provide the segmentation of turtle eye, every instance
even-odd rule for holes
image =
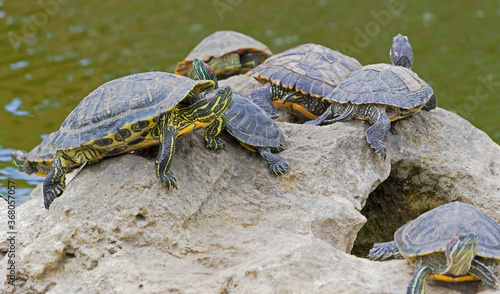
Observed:
[[[220,95],[222,95],[226,92],[224,90],[220,89],[219,89],[217,93]]]

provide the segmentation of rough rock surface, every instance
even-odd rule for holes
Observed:
[[[368,124],[355,121],[319,127],[279,122],[286,136],[288,148],[279,154],[290,162],[289,171],[282,177],[273,176],[263,159],[227,137],[228,148],[220,153],[209,152],[204,146],[202,132],[190,134],[180,139],[174,159],[173,170],[178,179],[178,190],[167,191],[156,178],[153,161],[134,155],[117,156],[87,167],[70,183],[62,196],[54,202],[49,211],[43,208],[41,187],[36,188],[28,201],[17,209],[16,289],[6,284],[5,265],[0,268],[1,283],[0,292],[13,293],[340,293],[403,293],[414,270],[405,260],[376,262],[350,255],[355,240],[366,219],[360,212],[370,195],[384,180],[409,181],[413,191],[449,201],[458,199],[473,204],[500,222],[500,147],[466,121],[442,109],[430,112],[423,112],[394,124],[387,139],[388,159],[383,162],[367,144],[364,135]],[[477,282],[455,284],[427,281],[427,293],[496,293]],[[0,205],[0,223],[6,224],[7,209],[3,201]],[[9,243],[1,241],[0,250],[5,254]],[[241,89],[245,89],[245,77],[238,77]],[[6,233],[2,228],[0,240],[6,240]],[[8,263],[5,256],[1,264]],[[235,91],[243,92],[234,85]]]

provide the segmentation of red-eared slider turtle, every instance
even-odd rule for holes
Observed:
[[[394,236],[394,241],[382,243],[376,243],[369,253],[369,258],[373,260],[386,260],[404,257],[414,265],[416,269],[407,289],[407,293],[416,294],[421,294],[425,292],[425,279],[430,278],[455,282],[479,279],[487,286],[492,287],[498,286],[497,280],[494,274],[494,268],[500,261],[500,224],[484,213],[469,204],[458,202],[453,202],[438,207],[421,215],[417,218],[398,229]]]
[[[40,176],[46,176],[48,173],[52,164],[53,159],[55,155],[56,151],[51,145],[56,133],[54,132],[45,138],[39,145],[32,149],[29,153],[24,151],[17,150],[11,154],[13,164],[21,171],[30,174],[34,173]]]
[[[45,180],[43,189],[46,209],[62,193],[65,187],[64,181],[67,170],[71,165],[98,161],[107,156],[119,154],[160,143],[160,151],[156,161],[157,176],[165,187],[176,187],[176,179],[170,168],[177,137],[198,127],[206,127],[205,140],[208,148],[217,149],[225,148],[225,142],[219,136],[226,119],[224,112],[230,104],[232,95],[230,87],[219,88],[209,92],[215,85],[213,81],[197,81],[177,75],[160,72],[150,72],[130,75],[106,83],[99,87],[82,100],[78,106],[70,113],[53,139],[52,146],[57,149],[51,168]]]
[[[355,59],[323,46],[315,44],[305,44],[290,49],[269,58],[262,64],[250,71],[247,75],[256,78],[264,86],[250,93],[250,98],[275,118],[278,113],[275,107],[287,107],[300,116],[312,119],[316,118],[326,110],[330,103],[321,99],[327,94],[333,90],[338,84],[353,72],[361,68],[361,64]]]
[[[219,79],[226,78],[233,75],[245,73],[256,66],[260,64],[267,58],[273,54],[267,46],[256,40],[239,32],[229,31],[217,31],[204,39],[193,49],[185,59],[176,65],[175,73],[193,78],[192,63],[195,57],[207,63],[213,68]]]
[[[277,175],[283,174],[289,165],[287,161],[272,152],[280,152],[286,148],[284,134],[267,113],[254,103],[239,93],[233,93],[233,97],[231,103],[225,113],[228,118],[225,128],[226,131],[235,138],[246,148],[254,152],[258,152],[266,161],[269,165],[272,172]],[[214,71],[205,63],[195,58],[193,62],[193,70],[198,78],[206,80],[213,80],[217,84],[217,78]]]
[[[324,113],[316,119],[305,123],[315,125],[344,121],[354,118],[368,121],[373,124],[366,132],[367,141],[384,160],[386,156],[386,150],[383,142],[391,125],[391,121],[397,120],[414,114],[422,109],[429,111],[436,107],[436,98],[432,88],[416,74],[409,69],[402,66],[385,64],[373,64],[361,68],[353,73],[339,84],[336,88],[325,96],[323,100],[330,101],[330,105]],[[391,59],[398,54],[397,60],[413,60],[410,46],[404,46],[404,42],[394,43],[391,50]],[[401,57],[404,51],[411,56]],[[392,51],[398,52],[393,56]],[[401,45],[404,50],[399,50]]]

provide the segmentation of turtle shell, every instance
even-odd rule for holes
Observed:
[[[259,53],[268,57],[273,54],[267,46],[251,37],[235,31],[218,31],[203,39],[188,55],[185,59],[176,65],[175,74],[187,75],[192,66],[193,58],[197,58],[207,63],[210,59],[220,57],[226,54],[235,53],[241,55],[252,52]]]
[[[387,64],[375,64],[365,66],[353,73],[338,85],[336,89],[323,98],[326,100],[343,103],[349,102],[355,104],[360,104],[373,103],[392,106],[407,109],[417,109],[425,105],[434,94],[433,89],[414,72],[404,67]]]
[[[34,163],[38,163],[51,162],[56,154],[56,150],[51,145],[55,137],[57,132],[53,132],[46,137],[41,143],[34,148],[28,153],[27,152],[24,159],[30,162]]]
[[[357,60],[353,58],[318,44],[305,44],[290,49],[269,58],[263,63],[250,71],[247,75],[252,76],[263,83],[269,81],[276,85],[295,90],[313,97],[321,98],[338,86],[338,84],[353,72],[363,67]]]
[[[477,255],[486,258],[490,258],[500,260],[500,224],[487,215],[471,205],[459,202],[453,202],[440,206],[421,215],[416,219],[401,227],[395,234],[395,242],[399,250],[405,257],[411,260],[419,256],[430,254],[436,252],[444,252],[451,239],[466,234],[473,233],[477,235],[478,240]]]
[[[85,145],[107,149],[112,149],[114,145],[125,142],[130,145],[135,145],[132,134],[150,129],[159,116],[169,111],[190,93],[197,93],[212,90],[215,85],[213,81],[197,81],[177,75],[161,72],[147,72],[130,75],[107,82],[99,87],[82,100],[78,106],[69,114],[56,134],[51,146],[57,149],[70,149]]]
[[[285,140],[283,132],[279,129],[272,119],[263,110],[250,100],[237,93],[233,93],[233,99],[229,107],[225,112],[228,118],[227,120],[226,129],[231,135],[241,142],[248,145],[259,147],[277,147],[283,145]]]

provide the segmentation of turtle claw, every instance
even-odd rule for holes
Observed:
[[[206,147],[212,149],[212,151],[218,151],[223,149],[227,146],[225,141],[221,138],[217,137],[207,137],[206,142]]]
[[[288,162],[284,161],[277,162],[276,164],[270,165],[270,170],[276,175],[283,175],[286,171],[289,165]]]
[[[166,173],[158,172],[157,171],[157,176],[159,177],[162,184],[164,186],[168,189],[173,188],[178,189],[177,186],[177,180],[172,171],[168,171]]]
[[[63,193],[64,189],[64,185],[58,184],[57,183],[52,185],[45,188],[44,191],[44,205],[46,209],[50,209],[49,208],[53,201],[57,198]]]

